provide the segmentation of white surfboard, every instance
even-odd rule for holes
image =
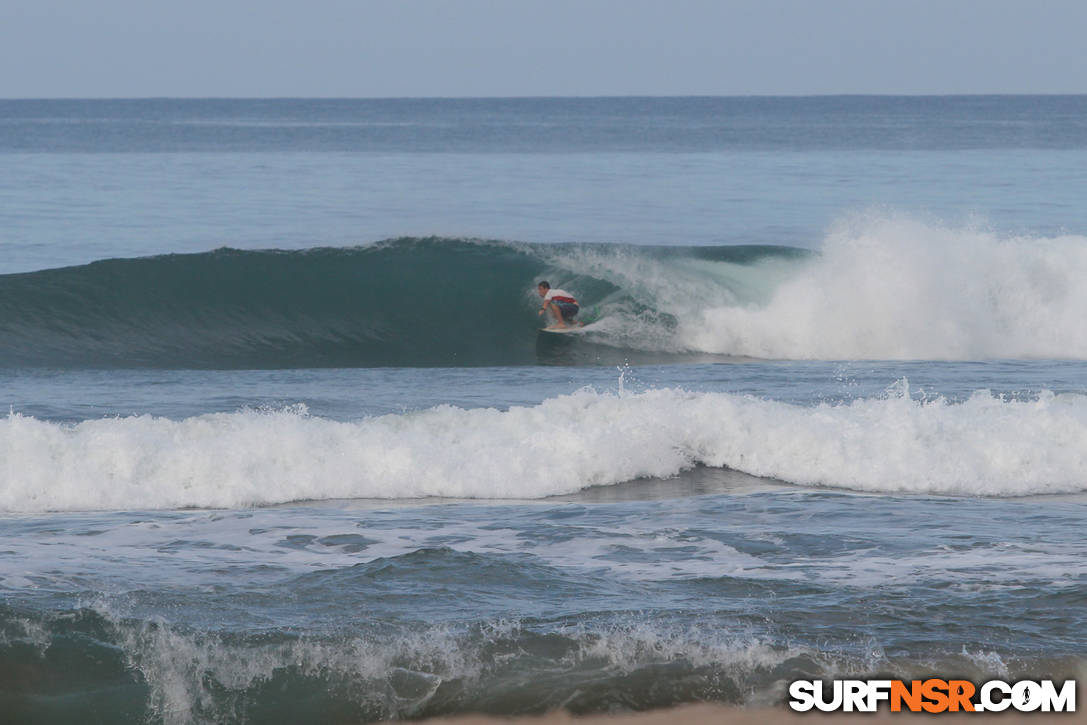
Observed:
[[[567,334],[584,332],[590,329],[594,323],[589,323],[584,325],[568,325],[562,328],[552,327],[547,327],[541,328],[541,332],[544,332],[556,334]]]

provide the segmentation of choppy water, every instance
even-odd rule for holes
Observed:
[[[1087,376],[1082,283],[1087,269],[1083,97],[922,99],[667,99],[374,102],[258,101],[0,102],[0,402],[11,406],[0,432],[0,708],[16,722],[330,722],[462,712],[603,711],[703,700],[753,704],[779,703],[790,679],[850,674],[1057,678],[1083,675],[1087,625]],[[542,276],[576,293],[595,323],[582,335],[541,335],[532,284]]]

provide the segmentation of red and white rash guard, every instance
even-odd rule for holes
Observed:
[[[574,305],[578,304],[575,298],[569,293],[561,289],[552,288],[547,291],[544,297],[544,301],[553,301],[559,303],[574,304]]]

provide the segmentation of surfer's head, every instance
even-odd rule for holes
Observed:
[[[549,281],[540,281],[537,287],[538,293],[541,297],[545,296],[550,287]]]

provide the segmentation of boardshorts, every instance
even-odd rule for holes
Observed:
[[[580,307],[576,304],[559,302],[555,302],[564,320],[571,320],[578,314]]]

